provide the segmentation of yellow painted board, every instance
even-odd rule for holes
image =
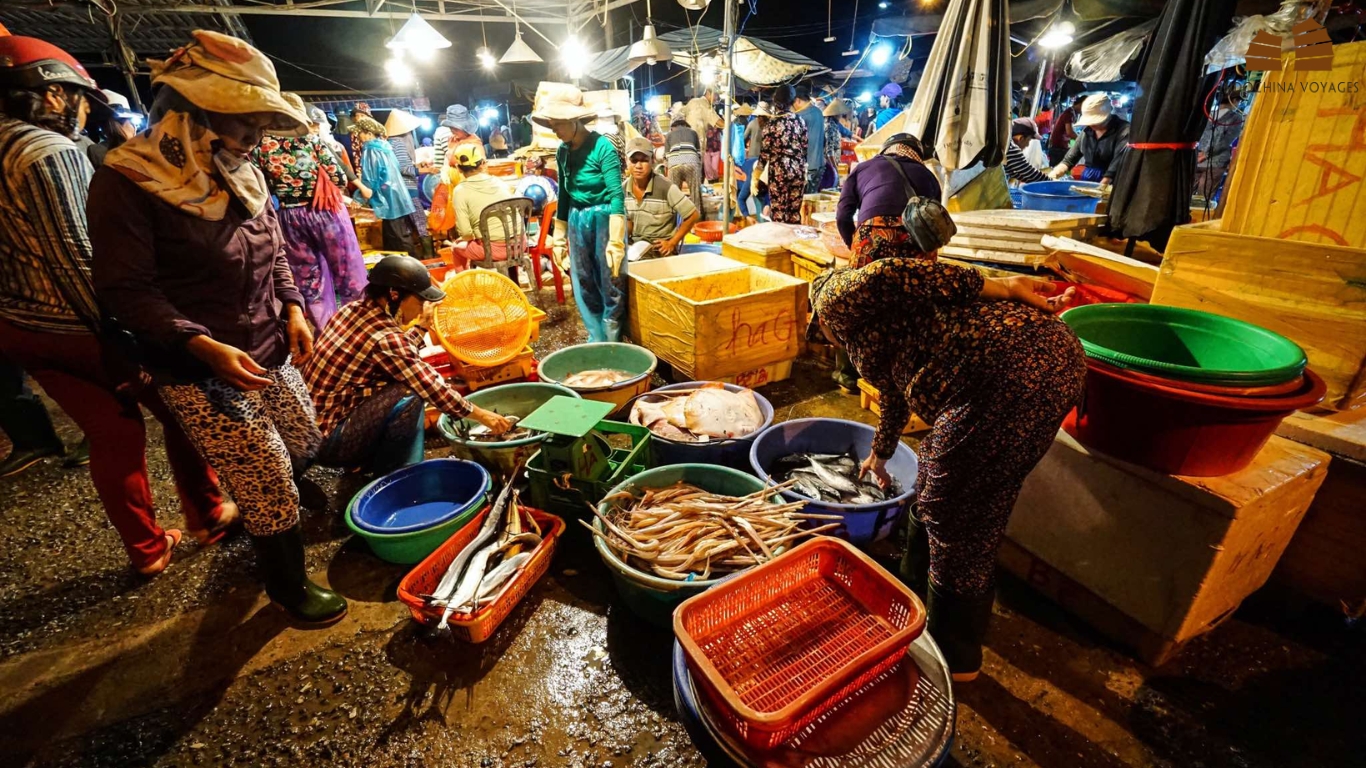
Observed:
[[[744,267],[692,277],[684,277],[639,284],[637,310],[643,344],[675,368],[699,380],[721,379],[798,357],[807,309],[807,282],[789,275],[753,266]]]
[[[1247,469],[1219,478],[1190,478],[1157,473],[1085,448],[1061,430],[1048,453],[1026,480],[1010,519],[1007,534],[1012,541],[1162,638],[1179,644],[1214,627],[1268,579],[1327,474],[1331,457],[1321,451],[1273,436]]]
[[[1152,293],[1152,303],[1192,308],[1247,321],[1285,335],[1305,349],[1311,368],[1326,380],[1329,390],[1323,406],[1343,410],[1366,403],[1366,250],[1232,234],[1220,230],[1223,219],[1175,228]]]
[[[1366,41],[1335,46],[1331,71],[1301,71],[1289,58],[1283,71],[1268,75],[1260,87],[1238,149],[1239,156],[1227,191],[1229,203],[1225,213],[1226,232],[1276,238],[1366,248],[1366,125]]]

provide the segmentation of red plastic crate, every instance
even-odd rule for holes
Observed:
[[[745,572],[681,604],[674,614],[674,629],[694,677],[717,711],[740,739],[755,749],[769,749],[786,741],[898,662],[925,625],[925,608],[919,599],[896,578],[845,541],[819,536],[765,564]]]
[[[526,564],[514,575],[497,600],[472,614],[452,614],[448,623],[457,638],[473,643],[481,643],[488,639],[539,579],[548,571],[558,540],[566,527],[563,519],[523,505],[542,529],[543,538]],[[398,586],[398,597],[409,609],[414,621],[434,626],[440,619],[443,608],[426,605],[421,595],[430,594],[460,551],[475,538],[488,513],[485,508],[403,578]]]

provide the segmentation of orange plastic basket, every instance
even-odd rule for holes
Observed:
[[[847,542],[827,537],[818,537],[682,603],[674,613],[674,629],[694,677],[718,713],[740,739],[758,750],[770,749],[790,739],[896,663],[925,626],[925,610],[920,600],[894,577]]]
[[[489,367],[503,364],[514,358],[529,343],[531,334],[531,308],[524,294],[514,281],[494,271],[482,269],[471,269],[453,274],[441,285],[447,296],[436,308],[433,332],[438,342],[453,357],[467,364]]]
[[[548,571],[558,540],[566,526],[561,518],[524,506],[541,528],[544,536],[525,565],[513,577],[497,600],[472,614],[453,614],[448,622],[456,637],[471,643],[482,643],[490,637],[540,578]],[[434,626],[439,620],[443,609],[427,605],[420,596],[431,592],[439,583],[446,570],[461,550],[474,539],[489,511],[486,507],[403,578],[398,586],[398,597],[409,609],[414,619],[420,623]]]

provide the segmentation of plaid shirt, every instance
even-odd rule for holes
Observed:
[[[379,305],[367,300],[351,302],[339,310],[326,327],[301,371],[312,395],[322,433],[327,435],[349,416],[362,401],[393,382],[403,383],[426,402],[454,418],[462,418],[471,412],[471,405],[447,384],[438,372],[419,357],[425,332],[416,328],[406,332]]]

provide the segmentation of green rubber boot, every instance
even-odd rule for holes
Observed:
[[[954,682],[968,682],[977,679],[982,662],[982,644],[991,620],[995,593],[994,589],[983,595],[966,597],[954,595],[945,591],[933,582],[929,580],[928,631],[947,661]]]
[[[318,627],[332,624],[344,617],[347,611],[347,601],[336,593],[316,585],[308,578],[305,568],[304,550],[300,528],[297,524],[286,531],[268,536],[251,536],[265,582],[266,592],[273,602],[285,609],[293,618],[301,623]]]

